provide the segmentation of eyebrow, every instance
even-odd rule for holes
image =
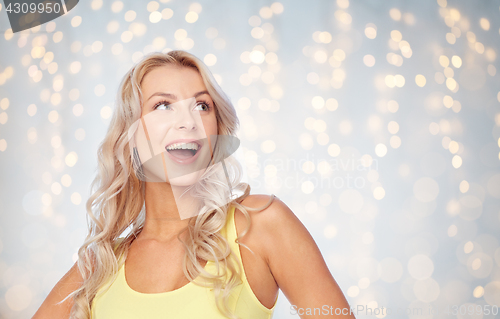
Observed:
[[[148,100],[152,98],[154,96],[161,96],[169,98],[174,100],[178,100],[177,99],[176,95],[169,93],[159,92],[157,92],[153,94],[148,98]],[[201,91],[196,93],[194,96],[194,98],[196,98],[201,95],[205,94],[209,94],[208,91],[204,90],[206,91]]]

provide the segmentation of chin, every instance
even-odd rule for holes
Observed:
[[[171,186],[186,187],[193,185],[199,181],[205,170],[200,170],[194,172],[177,177],[173,178],[169,178],[168,182]]]

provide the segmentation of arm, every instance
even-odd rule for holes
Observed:
[[[350,307],[345,297],[329,270],[313,238],[304,226],[291,210],[277,197],[266,211],[266,217],[262,225],[262,239],[264,243],[264,256],[277,283],[293,307],[291,311],[296,313],[302,318],[334,318],[356,319],[350,311]],[[344,309],[344,314],[335,313],[336,308],[339,312]],[[306,314],[309,307],[311,314]]]
[[[71,268],[60,280],[54,287],[48,295],[38,310],[31,319],[68,319],[74,302],[72,298],[68,298],[64,303],[56,304],[61,301],[78,288],[80,288],[83,283],[83,278],[78,268],[77,262],[71,267]],[[96,259],[93,250],[88,250],[91,263],[92,272],[94,272],[96,265]]]
[[[31,319],[65,319],[69,318],[70,312],[73,305],[73,301],[72,298],[68,298],[65,302],[58,305],[57,303],[64,299],[69,294],[80,287],[83,281],[82,277],[79,273],[76,262],[72,267],[61,279],[55,286],[48,295],[38,310]]]

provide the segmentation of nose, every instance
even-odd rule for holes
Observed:
[[[191,110],[194,106],[197,100],[193,99],[187,99],[189,100],[184,100],[182,104],[183,104],[180,108],[180,112],[178,113],[178,117],[176,125],[176,128],[180,130],[184,130],[191,131],[196,130],[196,120],[193,113]]]

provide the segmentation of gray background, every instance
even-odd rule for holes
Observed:
[[[282,1],[281,5],[268,1],[202,1],[195,3],[175,0],[168,2],[82,2],[64,16],[36,28],[12,35],[3,4],[0,14],[0,318],[30,318],[55,284],[71,268],[86,232],[85,205],[96,166],[96,152],[108,126],[119,81],[126,71],[147,52],[184,48],[210,63],[215,55],[216,63],[209,66],[237,108],[242,127],[238,135],[242,143],[236,155],[241,160],[254,193],[273,193],[288,204],[315,238],[331,271],[352,307],[419,309],[439,309],[439,315],[390,315],[386,318],[457,318],[443,313],[448,306],[500,304],[500,249],[498,244],[500,225],[500,174],[499,170],[500,102],[498,67],[500,1]],[[284,295],[280,294],[274,318],[295,318]],[[376,61],[370,68],[363,61],[370,54]],[[426,78],[422,88],[416,82],[417,73]],[[193,24],[185,20],[195,14],[199,16]],[[375,38],[367,27],[376,26]],[[359,312],[357,318],[375,317]],[[461,65],[451,58],[460,57]],[[164,13],[159,23],[154,19]]]

